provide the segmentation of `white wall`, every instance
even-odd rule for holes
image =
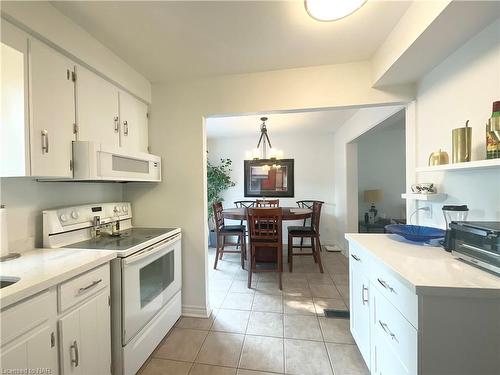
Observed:
[[[208,116],[243,113],[268,113],[273,110],[289,110],[371,105],[382,103],[403,103],[413,100],[413,87],[393,87],[389,90],[371,88],[371,69],[369,62],[302,68],[250,74],[216,77],[170,84],[154,84],[149,133],[151,152],[162,156],[163,182],[151,188],[141,184],[127,184],[124,189],[125,198],[132,201],[136,221],[142,225],[179,225],[183,231],[183,314],[204,315],[209,312],[206,284],[207,276],[207,262],[206,165],[204,118]]]
[[[334,189],[335,213],[336,220],[335,233],[335,237],[337,244],[345,251],[347,248],[347,242],[344,237],[345,233],[350,232],[356,233],[358,229],[357,217],[358,207],[358,193],[357,188],[358,184],[357,161],[357,145],[354,140],[404,108],[401,106],[386,106],[360,109],[355,115],[345,122],[343,126],[334,134],[334,156],[333,154],[335,185]]]
[[[358,219],[363,221],[364,213],[368,211],[370,207],[370,203],[364,202],[363,194],[364,190],[381,189],[383,192],[383,198],[382,202],[376,204],[379,217],[398,218],[406,218],[405,207],[405,203],[400,194],[406,191],[405,174],[405,124],[402,120],[400,123],[384,129],[374,129],[374,131],[362,136],[357,140],[358,160],[358,190],[359,194],[358,205]]]
[[[34,247],[43,247],[42,210],[65,206],[84,204],[98,202],[122,201],[122,184],[116,183],[84,183],[62,182],[38,182],[31,178],[20,177],[18,178],[0,178],[0,192],[1,202],[7,207],[8,223],[9,252],[21,252],[30,250]]]
[[[320,224],[321,241],[323,245],[335,243],[333,236],[335,223],[334,216],[334,200],[333,152],[333,134],[310,134],[276,135],[270,134],[272,145],[284,151],[284,158],[294,159],[294,180],[295,198],[280,198],[280,205],[295,207],[297,200],[311,199],[324,201]],[[213,138],[208,138],[207,145],[209,159],[215,163],[219,162],[220,158],[229,158],[233,161],[231,179],[237,184],[233,187],[229,188],[223,195],[225,206],[232,207],[234,201],[245,199],[255,200],[255,198],[244,198],[244,167],[245,151],[254,148],[258,138],[258,132],[254,136]],[[304,221],[286,222],[284,234],[288,225],[302,225]],[[287,237],[283,236],[284,241],[287,242]]]
[[[485,158],[485,123],[491,115],[492,102],[500,99],[500,18],[486,28],[436,67],[419,82],[416,111],[417,131],[417,166],[426,166],[431,152],[441,149],[448,152],[451,162],[451,132],[453,128],[462,127],[468,119],[472,128],[472,160],[480,160]],[[432,204],[432,218],[428,217],[426,213],[419,213],[419,223],[444,227],[441,209],[443,204],[468,204],[470,210],[469,219],[476,220],[500,220],[500,172],[498,168],[484,171],[455,172],[418,174],[417,178],[421,182],[437,182],[440,191],[450,195],[445,202]]]

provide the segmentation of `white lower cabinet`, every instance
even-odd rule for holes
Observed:
[[[495,375],[500,373],[500,322],[499,318],[500,300],[496,295],[485,293],[479,288],[464,291],[452,286],[445,287],[428,284],[425,294],[418,290],[402,274],[389,266],[380,257],[380,247],[378,253],[371,252],[369,247],[361,247],[354,241],[349,243],[351,332],[371,374],[384,375],[467,375],[474,374]],[[415,271],[423,274],[422,268]],[[411,264],[412,260],[410,256],[407,261]]]
[[[369,280],[364,271],[364,257],[354,252],[350,256],[349,260],[350,284],[350,304],[351,308],[350,321],[350,326],[351,332],[366,363],[370,363],[370,309],[369,288]]]
[[[408,311],[412,318],[416,318],[413,309],[416,305],[416,295],[409,296],[409,291],[386,271],[379,262],[365,251],[355,246],[350,245],[349,263],[350,267],[350,284],[351,332],[364,359],[372,374],[383,375],[417,375],[417,330],[399,310],[396,306],[405,306],[404,311]]]
[[[408,375],[417,373],[417,331],[385,297],[374,287],[372,287],[371,306],[372,348],[372,361],[371,365],[372,373],[377,374],[381,374]]]
[[[57,357],[57,351],[55,345],[55,336],[56,328],[54,323],[45,323],[40,326],[30,331],[8,348],[2,349],[2,353],[0,357],[1,366],[3,373],[9,373],[8,370],[45,369],[50,369],[45,373],[56,374],[58,366]]]
[[[111,373],[110,293],[109,283],[109,264],[93,269],[38,294],[0,311],[1,324],[0,337],[0,373],[23,373],[58,374],[105,375]],[[72,295],[76,302],[62,312],[57,300],[61,300],[61,292],[71,287],[78,287]],[[89,277],[94,279],[97,275],[102,281],[88,283]]]
[[[71,312],[59,319],[60,347],[60,354],[61,370],[62,374],[109,374],[111,365],[110,348],[110,308],[108,303],[109,299],[109,288],[107,288]]]

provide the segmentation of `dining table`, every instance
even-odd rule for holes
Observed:
[[[307,208],[289,207],[282,207],[282,220],[287,221],[304,220],[312,217],[312,210]],[[247,217],[247,208],[243,207],[236,208],[223,208],[222,215],[224,219],[246,221]],[[255,256],[257,263],[276,263],[277,261],[275,252],[266,251],[266,248],[261,249],[257,248]],[[248,269],[249,252],[247,250],[247,258],[245,261],[245,269]],[[284,232],[282,235],[286,235]]]
[[[309,218],[312,216],[312,210],[307,208],[289,207],[282,207],[282,220],[285,221],[301,220]],[[225,219],[240,220],[246,220],[246,210],[245,206],[240,208],[227,208],[223,209],[222,214]]]

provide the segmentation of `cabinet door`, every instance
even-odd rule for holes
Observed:
[[[31,146],[31,172],[33,176],[58,177],[72,177],[71,165],[72,153],[72,142],[74,138],[73,128],[75,121],[75,100],[74,83],[71,77],[75,67],[70,60],[37,40],[32,40],[30,47],[30,64],[31,100],[30,104],[31,122],[30,142]]]
[[[360,262],[362,262],[358,256],[352,257],[351,253],[349,268],[350,268],[350,324],[351,332],[366,363],[369,368],[370,365],[370,318],[369,281]]]
[[[30,176],[29,149],[28,96],[28,35],[3,19],[1,25],[1,55],[0,64],[1,68],[0,81],[1,102],[0,121],[0,177],[25,176]]]
[[[6,349],[2,349],[1,360],[2,373],[8,373],[7,369],[33,369],[42,368],[51,369],[46,373],[57,374],[58,372],[57,352],[55,338],[55,333],[56,329],[54,324],[45,324],[29,333],[12,347]]]
[[[96,74],[82,67],[77,66],[77,77],[76,81],[77,101],[77,122],[79,131],[77,136],[78,140],[85,141],[93,141],[112,146],[119,147],[120,134],[119,136],[118,90],[117,88]]]
[[[61,357],[61,367],[63,374],[109,374],[111,366],[110,317],[110,309],[108,301],[109,295],[109,287],[70,313],[61,318],[59,322],[60,327]]]
[[[408,370],[401,362],[395,353],[391,350],[390,346],[382,336],[376,332],[373,334],[373,360],[371,368],[371,373],[375,375],[409,375]]]
[[[127,150],[131,151],[148,152],[148,130],[147,105],[133,97],[126,92],[120,91],[120,110],[121,132],[121,146]]]

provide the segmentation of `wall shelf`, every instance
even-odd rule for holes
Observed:
[[[432,201],[442,201],[446,200],[447,196],[447,194],[441,193],[428,194],[408,193],[404,193],[400,196],[404,199],[411,200]]]
[[[433,166],[420,167],[416,168],[416,172],[420,173],[427,172],[450,171],[461,171],[487,169],[491,169],[496,168],[500,169],[500,158],[496,158],[498,159],[493,159],[473,161],[469,162],[458,163]]]

